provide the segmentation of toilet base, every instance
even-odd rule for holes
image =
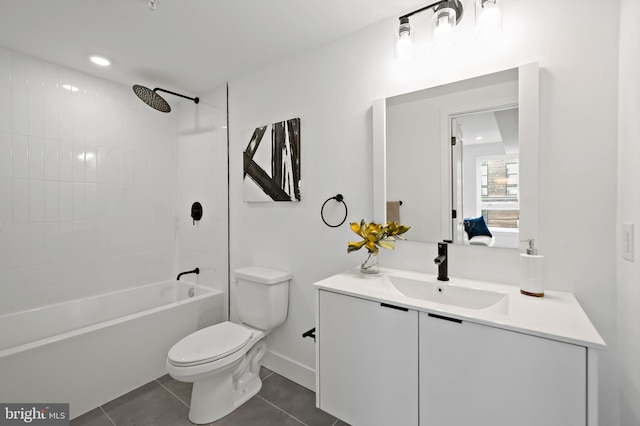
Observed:
[[[223,381],[217,380],[213,380],[213,384],[206,380],[195,382],[193,388],[189,414],[189,420],[195,424],[209,424],[231,413],[237,408],[254,396],[261,390],[262,382],[259,377],[249,373],[252,377],[246,377],[247,384],[245,387],[230,392],[233,386],[231,376],[227,376]]]
[[[251,348],[245,357],[221,371],[217,371],[193,381],[193,385],[189,415],[189,420],[195,424],[209,424],[231,413],[259,392],[262,386],[262,382],[259,376],[261,361],[266,350],[266,343],[261,339]]]

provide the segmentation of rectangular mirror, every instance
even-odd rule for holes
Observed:
[[[414,241],[433,242],[448,240],[454,243],[493,247],[518,248],[520,239],[537,238],[538,196],[538,64],[527,65],[374,101],[373,110],[374,168],[374,221],[395,220],[412,227],[410,239]]]

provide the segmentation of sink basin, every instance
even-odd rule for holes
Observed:
[[[407,297],[423,300],[430,302],[460,307],[470,309],[481,310],[490,308],[496,306],[500,306],[506,312],[506,307],[507,295],[503,293],[486,290],[472,288],[452,286],[441,282],[436,282],[417,280],[394,276],[388,276],[392,284],[400,293]]]

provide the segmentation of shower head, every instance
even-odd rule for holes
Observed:
[[[134,85],[133,88],[134,93],[144,102],[151,107],[159,111],[167,113],[171,111],[171,108],[164,98],[157,94],[155,90],[153,91],[143,86],[138,85]]]
[[[151,107],[159,111],[167,113],[171,111],[171,107],[164,98],[157,93],[157,91],[162,91],[177,96],[194,101],[197,105],[200,102],[198,97],[193,98],[173,92],[159,88],[156,88],[152,90],[146,87],[139,85],[133,85],[133,91],[142,101]]]

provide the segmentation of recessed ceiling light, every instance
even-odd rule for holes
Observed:
[[[95,55],[93,55],[89,58],[94,64],[105,67],[110,65],[111,63],[109,60],[103,57]]]

